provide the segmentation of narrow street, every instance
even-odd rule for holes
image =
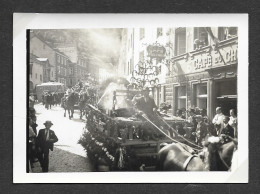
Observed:
[[[83,131],[85,125],[85,121],[79,118],[79,111],[75,110],[74,114],[74,118],[70,120],[68,117],[64,117],[64,109],[58,105],[53,107],[49,110],[45,109],[42,104],[36,104],[34,107],[36,111],[37,121],[38,126],[37,130],[43,129],[44,127],[43,123],[47,120],[51,120],[54,124],[51,129],[54,131],[59,140],[58,142],[54,144],[54,151],[50,151],[49,160],[49,172],[86,172],[93,171],[90,163],[82,146],[78,142]],[[34,163],[34,168],[31,170],[34,172],[41,172],[40,163]]]

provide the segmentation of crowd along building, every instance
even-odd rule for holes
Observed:
[[[177,27],[179,28],[135,29],[125,29],[122,33],[122,46],[124,51],[120,57],[120,65],[125,67],[120,67],[119,72],[130,78],[138,62],[145,59],[152,61],[152,65],[157,67],[157,76],[160,82],[159,87],[151,87],[154,98],[157,105],[163,102],[167,102],[172,105],[170,113],[175,114],[177,109],[185,109],[197,107],[201,109],[205,109],[209,118],[213,118],[216,107],[221,106],[224,114],[229,115],[229,109],[237,109],[237,70],[238,60],[237,56],[238,40],[237,33],[238,29],[235,27]],[[165,51],[158,55],[158,57],[151,58],[148,47],[151,46],[164,47]]]

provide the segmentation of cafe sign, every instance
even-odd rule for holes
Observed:
[[[160,45],[150,45],[147,47],[148,57],[153,58],[157,58],[161,59],[166,57],[165,56],[166,51],[165,47],[164,47]]]
[[[207,54],[205,53],[200,55],[194,56],[194,59],[192,60],[192,64],[194,68],[195,71],[211,68],[212,68],[216,66],[222,66],[226,64],[226,65],[234,63],[237,63],[237,47],[234,48],[230,47],[229,48],[221,49],[219,51],[212,51],[211,54]],[[222,57],[220,56],[222,55]],[[221,55],[220,54],[221,52]]]

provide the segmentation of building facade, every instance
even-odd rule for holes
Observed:
[[[48,59],[46,58],[41,58],[32,54],[30,54],[30,58],[29,81],[30,92],[33,92],[34,94],[37,85],[54,80],[55,80],[54,75],[54,67],[51,66]]]
[[[50,80],[48,81],[57,81],[56,78],[56,52],[51,45],[43,40],[37,36],[32,32],[30,34],[30,54],[33,55],[37,56],[39,58],[44,58],[48,59],[48,62],[50,66]]]
[[[185,109],[198,107],[207,111],[209,118],[213,118],[215,112],[215,108],[221,106],[224,114],[229,115],[229,109],[237,109],[237,66],[238,62],[237,55],[238,40],[237,33],[237,28],[231,27],[202,28],[198,27],[190,27],[188,28],[168,28],[146,29],[131,29],[124,33],[127,38],[127,40],[124,46],[127,51],[124,57],[126,61],[125,66],[128,71],[126,76],[131,77],[131,70],[135,68],[135,64],[144,59],[150,60],[147,49],[148,45],[153,45],[157,44],[163,46],[166,51],[164,57],[152,59],[154,65],[158,67],[158,72],[157,76],[160,82],[160,87],[153,87],[153,93],[156,104],[158,105],[162,102],[167,102],[173,106],[170,112],[175,115],[176,109]],[[127,47],[132,45],[132,50]],[[133,36],[133,43],[130,41]],[[133,60],[134,65],[129,61]]]
[[[63,55],[68,57],[68,59],[66,64],[67,68],[67,72],[66,74],[67,78],[66,83],[67,83],[67,87],[71,87],[73,86],[80,80],[84,82],[85,82],[87,78],[87,74],[89,73],[89,65],[87,57],[81,55],[79,52],[76,44],[55,44],[56,48],[59,52],[65,54]]]
[[[42,62],[37,59],[37,56],[31,54],[30,56],[30,60],[29,81],[29,87],[30,93],[35,93],[35,87],[39,84],[43,83],[43,66]]]
[[[67,80],[68,73],[69,61],[69,57],[64,54],[63,53],[56,50],[56,78],[57,82],[62,83],[63,83],[67,88],[69,84]]]

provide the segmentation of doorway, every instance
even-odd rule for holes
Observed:
[[[216,82],[216,107],[221,107],[222,109],[223,114],[229,116],[229,113],[230,109],[235,109],[236,113],[237,111],[237,79],[226,79],[228,80]]]

